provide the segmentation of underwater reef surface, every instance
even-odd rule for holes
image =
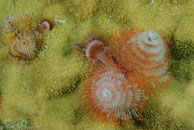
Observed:
[[[0,118],[0,129],[22,129],[59,130],[110,130],[161,129],[171,129],[190,130],[194,129],[194,12],[194,0],[100,0],[8,0],[0,0],[0,17],[1,33],[4,20],[9,16],[13,16],[16,14],[21,14],[28,13],[34,18],[41,20],[46,19],[50,20],[54,25],[53,30],[43,32],[42,47],[38,55],[30,64],[21,63],[11,58],[8,54],[6,49],[1,40],[0,51],[0,89],[1,93]],[[84,77],[88,64],[86,57],[70,45],[74,42],[82,42],[93,36],[103,38],[110,36],[112,32],[128,27],[149,30],[154,30],[167,35],[173,44],[169,48],[171,57],[168,61],[171,63],[170,70],[173,74],[173,78],[170,84],[162,90],[154,94],[149,108],[143,113],[143,117],[141,121],[128,123],[129,124],[117,126],[109,123],[99,123],[84,105],[84,99],[82,96],[83,91],[81,87],[84,81]]]

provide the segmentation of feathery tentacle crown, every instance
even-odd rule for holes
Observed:
[[[106,54],[104,47],[102,42],[95,40],[91,41],[86,49],[86,56],[92,60],[96,59],[95,66],[92,72],[90,72],[91,76],[83,87],[85,88],[85,94],[87,101],[86,103],[91,110],[97,118],[102,118],[103,120],[112,121],[117,124],[121,121],[125,122],[130,121],[134,119],[137,120],[142,118],[140,112],[142,112],[147,104],[150,97],[148,89],[148,85],[141,81],[141,76],[137,73],[128,73],[123,69],[111,58],[109,54]]]
[[[16,39],[13,43],[9,45],[8,54],[12,57],[18,60],[28,61],[29,62],[36,58],[38,54],[38,50],[39,51],[41,46],[37,44],[36,40],[35,42],[36,36],[32,34],[23,34],[22,36]]]
[[[151,30],[138,33],[134,29],[123,31],[124,32],[119,31],[119,34],[112,35],[106,42],[109,44],[106,48],[102,41],[96,40],[90,41],[88,45],[85,50],[87,57],[95,63],[90,76],[83,87],[85,88],[85,94],[87,101],[86,103],[90,109],[91,109],[95,116],[100,118],[104,120],[112,120],[113,122],[120,123],[120,121],[127,122],[133,119],[136,120],[141,119],[141,113],[148,104],[151,97],[152,92],[153,88],[160,88],[166,85],[170,80],[170,74],[168,71],[169,67],[167,59],[167,51],[166,44],[162,37],[156,32]]]
[[[10,16],[6,19],[4,21],[2,28],[1,35],[2,33],[1,38],[3,45],[7,47],[9,55],[16,60],[21,61],[23,61],[27,63],[31,61],[36,58],[40,49],[43,36],[42,31],[43,31],[40,26],[39,22],[32,17],[31,15],[25,14],[20,14],[18,15]]]
[[[116,32],[115,37],[113,34],[109,39],[109,48],[113,55],[124,67],[125,68],[130,71],[135,71],[141,73],[148,78],[154,88],[160,88],[166,84],[170,79],[170,75],[168,71],[169,67],[167,59],[167,50],[165,44],[166,44],[160,35],[156,32],[151,30],[139,33],[139,34],[133,31],[135,30],[127,30],[126,32],[120,33],[120,37]]]

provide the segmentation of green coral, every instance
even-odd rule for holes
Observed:
[[[64,1],[64,8],[65,8],[67,13],[71,16],[76,23],[82,22],[86,21],[90,19],[94,16],[97,9],[96,7],[97,3],[97,0],[83,0],[85,1],[79,0],[68,0]]]
[[[185,42],[181,42],[177,40],[173,39],[175,38],[173,36],[171,40],[172,44],[173,45],[169,45],[170,50],[170,54],[172,57],[170,61],[171,63],[171,69],[175,78],[180,79],[178,80],[190,81],[194,80],[194,45],[191,41]]]
[[[171,68],[174,76],[176,76],[174,77],[180,80],[189,81],[190,81],[194,80],[194,60],[192,58],[185,60],[186,59],[177,60],[173,60],[171,64]]]
[[[194,44],[190,41],[189,41],[185,43],[180,42],[176,40],[172,40],[172,44],[173,43],[170,48],[171,48],[171,54],[174,58],[179,60],[184,59],[189,59],[189,58],[193,59],[194,57]]]
[[[47,36],[51,38],[47,40],[47,45],[46,45],[44,50],[40,53],[40,58],[37,62],[35,66],[34,64],[33,66],[36,72],[37,69],[37,74],[34,78],[36,86],[40,86],[36,89],[40,89],[44,91],[47,95],[48,96],[58,96],[62,94],[71,90],[73,91],[76,87],[77,82],[80,82],[82,75],[82,73],[81,73],[84,69],[84,62],[83,57],[78,57],[79,53],[71,47],[68,40],[69,34],[66,33],[71,30],[72,26],[61,25],[57,25]],[[62,29],[64,30],[59,30],[60,27],[64,28]],[[41,71],[37,68],[42,68]],[[59,34],[56,37],[55,34]],[[68,36],[63,36],[66,34]]]
[[[12,120],[3,120],[0,126],[0,130],[11,130],[16,129],[20,130],[24,129],[28,129],[29,125],[29,120],[27,119],[18,119],[14,121]]]
[[[87,1],[79,0],[64,0],[9,0],[0,0],[0,24],[8,16],[25,12],[31,14],[38,19],[42,19],[46,18],[50,20],[55,24],[54,28],[50,31],[45,32],[44,37],[44,46],[40,53],[38,58],[34,60],[31,64],[19,64],[13,61],[7,55],[6,49],[0,45],[0,90],[2,91],[3,101],[1,106],[0,117],[2,121],[8,120],[15,121],[19,119],[28,119],[29,125],[30,126],[48,130],[108,130],[151,129],[194,129],[194,113],[193,109],[194,105],[193,99],[194,91],[194,61],[193,57],[194,33],[193,15],[194,7],[194,1],[166,0],[162,2],[156,0],[151,4],[151,0],[86,0]],[[107,123],[100,123],[94,119],[93,115],[89,111],[84,104],[84,99],[82,95],[83,91],[81,87],[84,79],[84,74],[88,64],[84,55],[72,47],[71,43],[76,42],[83,42],[92,37],[96,37],[102,40],[106,39],[111,33],[126,27],[131,27],[148,29],[152,29],[168,35],[172,40],[174,44],[170,49],[170,53],[174,58],[170,59],[171,65],[171,70],[174,76],[172,83],[164,90],[154,95],[152,101],[151,105],[143,115],[144,116],[142,121],[131,123],[125,126],[117,126]],[[6,125],[2,122],[3,126]]]
[[[159,96],[155,96],[152,100],[153,100],[149,110],[144,113],[145,115],[144,121],[142,126],[148,129],[148,128],[155,129],[180,129],[189,130],[194,128],[193,120],[194,116],[193,114],[189,114],[193,112],[192,106],[193,107],[194,107],[194,103],[192,97],[186,94],[184,90],[187,86],[187,84],[185,84],[181,83],[176,80],[172,80],[174,81],[171,84],[171,88],[165,89],[164,91],[160,92]]]

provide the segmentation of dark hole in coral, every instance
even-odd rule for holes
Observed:
[[[20,30],[17,30],[17,34],[21,33],[20,32]]]
[[[185,42],[181,42],[175,39],[173,35],[170,40],[170,42],[174,43],[171,45],[169,45],[170,53],[175,59],[180,59],[178,60],[183,59],[194,58],[194,44],[190,41]]]
[[[169,47],[170,52],[169,52],[172,57],[170,60],[171,66],[170,64],[170,68],[173,73],[173,75],[176,79],[181,80],[187,81],[191,81],[193,78],[194,77],[192,72],[193,68],[192,66],[193,66],[194,54],[194,44],[190,41],[185,42],[181,42],[177,40],[176,40],[174,36],[172,36],[169,42],[171,42],[174,44],[170,44]]]
[[[76,77],[75,80],[74,78],[72,82],[74,83],[71,84],[70,86],[67,86],[58,90],[54,90],[54,91],[48,94],[48,98],[59,98],[65,95],[66,96],[70,94],[75,91],[76,91],[77,88],[81,82],[81,77]],[[73,82],[73,81],[76,81],[74,82]]]
[[[64,89],[62,93],[64,94],[68,94],[71,93],[76,90],[79,85],[81,82],[81,77],[76,77],[76,79],[73,79],[77,81],[74,83],[69,87],[67,88],[69,89]]]
[[[62,49],[62,53],[63,57],[65,57],[71,54],[72,49],[70,49],[72,48],[68,46],[64,46]]]
[[[72,122],[73,125],[75,125],[82,121],[83,116],[83,112],[81,112],[81,108],[77,108],[79,109],[75,109],[74,112]]]
[[[151,38],[149,36],[148,40],[151,41]]]
[[[135,120],[134,125],[138,126],[136,127],[141,127],[142,125],[142,121],[140,120]]]

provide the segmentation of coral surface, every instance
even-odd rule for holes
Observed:
[[[40,21],[46,19],[54,23],[52,30],[48,30],[43,33],[41,44],[43,45],[39,53],[38,57],[29,64],[25,64],[19,63],[11,59],[8,55],[7,50],[1,40],[0,47],[0,89],[2,97],[0,108],[0,124],[2,129],[6,129],[6,121],[12,122],[11,126],[30,128],[45,130],[112,130],[149,129],[153,130],[158,129],[179,129],[190,130],[194,129],[194,72],[194,23],[194,0],[165,0],[161,1],[157,0],[0,0],[0,17],[1,33],[4,21],[7,17],[25,13],[29,14]],[[171,83],[163,90],[153,95],[151,105],[143,114],[142,120],[118,126],[108,123],[101,123],[95,120],[94,116],[87,110],[84,102],[82,85],[85,79],[84,75],[88,67],[84,54],[73,48],[71,43],[76,42],[83,42],[92,36],[99,37],[102,41],[111,35],[111,33],[127,27],[157,31],[157,32],[166,34],[173,43],[169,48],[172,58],[168,58],[171,64],[170,69],[174,76]]]

